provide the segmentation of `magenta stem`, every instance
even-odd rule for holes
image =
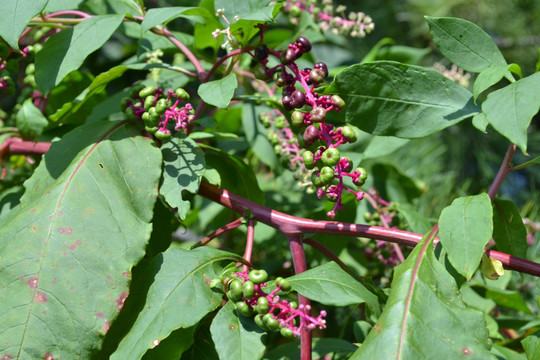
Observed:
[[[244,218],[240,217],[234,221],[218,229],[211,234],[202,239],[197,243],[192,246],[192,249],[198,247],[207,245],[210,241],[223,234],[224,233],[234,229],[237,228],[243,224],[242,219]]]
[[[251,262],[251,257],[253,248],[254,240],[254,230],[255,220],[251,218],[251,219],[248,220],[248,224],[246,242],[245,252],[243,257],[247,262]],[[248,271],[248,266],[244,264],[242,269],[243,273]]]
[[[302,273],[308,269],[302,242],[301,235],[287,235],[287,239],[289,242],[295,270],[296,274]],[[311,360],[312,344],[312,339],[311,332],[304,325],[301,330],[300,341],[301,346],[300,349],[300,360]],[[298,297],[300,306],[302,306],[306,309],[307,315],[311,315],[307,309],[310,309],[310,300],[299,294]]]

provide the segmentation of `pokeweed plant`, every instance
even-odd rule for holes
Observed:
[[[426,17],[434,43],[444,57],[465,71],[477,74],[471,92],[433,69],[391,61],[362,62],[335,72],[314,51],[326,31],[361,38],[375,29],[370,17],[360,12],[345,13],[344,7],[331,1],[205,0],[192,7],[146,8],[142,1],[109,2],[105,7],[88,0],[64,9],[65,2],[5,0],[0,5],[4,18],[0,25],[0,91],[13,101],[3,103],[1,136],[2,194],[0,217],[0,359],[273,359],[290,358],[415,359],[452,358],[491,359],[538,358],[538,307],[526,293],[509,288],[511,273],[531,274],[527,282],[534,285],[540,270],[528,241],[537,229],[529,222],[527,228],[515,203],[495,196],[508,174],[538,163],[538,157],[515,166],[512,160],[517,149],[527,155],[528,129],[540,106],[538,72],[524,77],[518,64],[508,64],[491,38],[477,26],[463,19]],[[510,143],[488,191],[457,198],[434,221],[414,210],[414,199],[422,194],[416,182],[392,165],[368,159],[397,151],[407,140],[430,136],[470,119],[481,137],[489,125]],[[105,61],[111,43],[129,48],[129,58]]]

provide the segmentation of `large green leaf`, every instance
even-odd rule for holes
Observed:
[[[326,305],[339,306],[344,306],[362,303],[366,303],[373,313],[377,314],[381,312],[377,297],[351,276],[344,271],[341,267],[334,262],[330,262],[325,264],[288,278],[292,288],[300,294],[310,299]]]
[[[254,106],[254,104],[250,102],[246,102],[242,107],[242,123],[246,139],[249,143],[253,151],[261,161],[273,168],[277,165],[277,158],[273,147],[269,141],[267,135],[267,131],[259,120],[259,115],[267,110],[271,111],[267,108],[262,108],[259,106]]]
[[[254,322],[254,321],[239,314],[235,310],[235,306],[233,302],[229,301],[218,313],[213,320],[210,330],[220,360],[256,360],[261,358],[265,351],[266,347],[262,341],[262,339],[265,334]]]
[[[225,15],[232,24],[240,20],[252,20],[262,22],[272,22],[275,15],[275,10],[280,8],[280,4],[273,3],[269,0],[215,0],[215,5],[216,9],[223,9]]]
[[[448,254],[448,259],[458,272],[468,279],[470,279],[480,263],[484,251],[484,247],[491,238],[493,230],[493,214],[491,202],[489,197],[485,192],[484,194],[455,199],[451,205],[442,211],[439,221],[440,240],[442,245]]]
[[[384,311],[364,342],[350,359],[465,359],[489,359],[488,340],[483,314],[479,311],[467,308],[462,301],[454,279],[435,258],[432,243],[435,233],[424,238],[402,264],[395,268],[390,295]]]
[[[241,158],[224,152],[218,149],[205,145],[201,144],[201,148],[205,149],[205,157],[207,165],[217,171],[220,177],[221,187],[236,194],[263,205],[265,197],[259,186],[252,168],[245,163]]]
[[[206,282],[219,277],[221,271],[217,263],[223,261],[238,261],[242,259],[237,255],[206,247],[202,247],[190,251],[172,248],[154,258],[149,266],[145,277],[142,281],[151,283],[146,299],[146,304],[138,316],[130,331],[120,343],[117,350],[112,354],[111,359],[140,359],[147,350],[155,346],[175,329],[193,326],[201,320],[205,315],[219,306],[223,295],[212,290]]]
[[[18,42],[20,36],[26,27],[28,22],[36,15],[40,13],[44,9],[47,4],[48,0],[35,0],[31,1],[21,0],[4,0],[0,2],[0,14],[2,14],[2,19],[0,22],[0,35],[13,49],[17,50],[19,49]]]
[[[520,215],[519,211],[514,202],[506,200],[495,199],[493,203],[494,207],[493,215],[493,222],[494,226],[493,237],[499,250],[506,253],[520,257],[525,257],[529,246],[526,239],[527,235],[527,231]]]
[[[164,162],[163,181],[160,187],[160,192],[171,207],[177,208],[180,219],[184,220],[190,208],[190,202],[184,199],[185,197],[184,190],[194,194],[198,191],[201,179],[205,172],[205,159],[202,151],[195,141],[184,136],[178,137],[175,136],[161,147]]]
[[[16,119],[16,124],[19,132],[24,139],[28,139],[32,140],[38,137],[48,125],[48,121],[43,115],[39,109],[33,104],[33,100],[30,98],[25,100],[19,111],[17,112]]]
[[[215,106],[219,108],[227,108],[234,94],[234,92],[238,86],[237,80],[235,74],[230,74],[225,77],[221,79],[208,82],[201,84],[198,89],[198,93],[201,98],[207,103]]]
[[[141,31],[144,32],[152,28],[157,25],[166,25],[166,23],[178,17],[195,18],[188,15],[189,11],[197,8],[191,7],[162,7],[160,8],[153,8],[148,10],[141,25]],[[205,11],[206,9],[199,8],[197,11]]]
[[[426,16],[432,37],[440,52],[453,63],[467,71],[476,72],[480,72],[488,67],[505,66],[506,62],[502,54],[493,40],[488,34],[475,24],[463,19],[442,17],[438,18]]]
[[[473,94],[475,102],[479,95],[490,87],[496,84],[505,77],[513,79],[511,71],[518,74],[522,78],[520,67],[516,64],[509,64],[511,65],[506,65],[494,67],[490,67],[483,70],[478,76],[473,85]]]
[[[61,31],[53,36],[44,44],[43,49],[36,54],[36,59],[35,63],[36,71],[35,78],[38,85],[41,90],[46,93],[59,83],[68,73],[79,68],[88,55],[101,47],[112,35],[121,23],[123,19],[123,15],[103,15],[89,18],[76,25],[71,28]]]
[[[23,359],[40,359],[50,354],[56,358],[86,358],[98,348],[113,319],[117,316],[128,293],[130,272],[132,267],[143,255],[151,230],[152,211],[161,170],[161,153],[149,140],[136,135],[140,132],[125,123],[97,122],[77,129],[65,135],[61,141],[54,143],[33,175],[25,184],[26,190],[19,206],[0,219],[0,331],[0,355]]]
[[[514,143],[524,152],[526,152],[527,146],[527,130],[534,115],[537,114],[540,108],[540,73],[535,73],[489,94],[486,100],[482,105],[482,110],[486,115],[489,122],[495,129],[509,140]]]
[[[528,360],[531,360],[540,358],[540,339],[538,335],[530,335],[526,337],[521,341],[521,343],[525,351]]]
[[[471,93],[435,70],[409,65],[386,61],[353,65],[338,73],[330,91],[339,93],[345,100],[347,104],[345,108],[346,121],[371,134],[407,138],[417,138],[426,136],[439,131],[479,112],[478,108],[473,103]]]

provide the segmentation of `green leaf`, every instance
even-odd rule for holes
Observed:
[[[498,288],[491,286],[485,286],[485,292],[483,288],[478,289],[479,293],[486,298],[494,301],[497,305],[501,306],[528,314],[531,314],[531,312],[521,295],[517,291],[513,290],[507,290]]]
[[[4,0],[0,2],[0,14],[2,14],[2,21],[0,21],[0,36],[7,42],[9,46],[16,50],[19,50],[18,42],[20,36],[26,27],[29,21],[43,10],[47,4],[48,0],[34,0],[29,2],[25,0]]]
[[[486,133],[487,125],[488,127],[489,123],[485,114],[483,113],[479,113],[475,115],[474,114],[472,121],[473,126],[483,133]]]
[[[344,354],[351,353],[357,349],[357,347],[349,342],[342,339],[324,337],[326,338],[313,338],[311,359],[321,359],[325,358],[325,355],[337,353]],[[300,341],[294,341],[277,347],[266,354],[263,359],[266,360],[300,360]]]
[[[460,198],[454,200],[452,204],[444,209],[441,214],[439,221],[439,230],[440,240],[442,245],[446,251],[450,262],[458,272],[469,280],[478,267],[486,244],[491,238],[493,231],[493,214],[491,202],[489,196],[485,193],[479,195]]]
[[[374,136],[368,145],[364,150],[362,160],[370,159],[374,159],[379,158],[386,155],[392,154],[398,149],[406,144],[411,140],[394,137],[378,136]]]
[[[48,124],[48,120],[44,117],[40,110],[33,104],[32,98],[27,98],[24,102],[21,107],[16,116],[16,125],[23,139],[32,140],[40,136]]]
[[[506,253],[520,257],[525,258],[527,252],[528,246],[526,238],[527,236],[527,231],[519,212],[519,211],[514,202],[506,200],[495,199],[493,203],[494,208],[493,213],[493,237],[499,250]]]
[[[473,85],[473,94],[475,102],[479,95],[490,87],[496,84],[505,77],[511,77],[511,72],[510,74],[509,68],[515,64],[506,65],[495,67],[490,67],[483,70],[478,76]]]
[[[489,359],[487,336],[483,313],[466,307],[461,300],[454,278],[447,272],[442,264],[435,258],[432,243],[435,233],[424,238],[402,264],[395,268],[390,295],[382,314],[365,341],[350,359],[364,359]]]
[[[161,153],[149,140],[137,135],[140,131],[124,123],[96,122],[76,129],[54,143],[30,179],[25,182],[26,191],[19,206],[0,218],[0,238],[10,240],[0,242],[0,331],[1,335],[0,353],[15,358],[42,359],[47,352],[56,358],[88,358],[101,344],[110,324],[118,314],[128,293],[131,267],[143,257],[151,229],[152,212],[155,201],[160,174]]]
[[[392,62],[382,61],[377,62],[353,65],[340,72],[329,90],[338,92],[347,104],[345,108],[346,121],[371,134],[407,138],[417,138],[426,136],[437,132],[479,112],[478,108],[474,105],[471,93],[435,70]]]
[[[540,358],[540,340],[539,336],[535,335],[529,335],[522,340],[521,343],[524,349],[527,356],[527,359],[532,360]]]
[[[198,89],[198,93],[201,98],[207,103],[215,106],[219,108],[227,108],[234,94],[234,92],[238,85],[235,74],[230,74],[225,77],[219,80],[212,81],[205,83],[201,84]]]
[[[366,303],[373,313],[380,314],[380,308],[377,297],[351,276],[343,270],[334,262],[330,262],[325,264],[288,278],[292,286],[293,290],[310,299],[326,305],[337,306],[344,306],[362,303]]]
[[[167,142],[163,144],[161,148],[163,155],[164,168],[163,173],[163,181],[159,191],[164,197],[166,202],[173,208],[177,208],[180,219],[184,220],[190,208],[190,202],[184,199],[185,197],[184,190],[194,194],[198,191],[201,179],[205,172],[205,161],[204,154],[195,141],[184,136],[179,138],[175,136]]]
[[[240,20],[251,20],[261,22],[273,22],[276,10],[280,8],[282,4],[270,4],[272,0],[215,0],[215,9],[224,9],[224,14],[231,23],[233,24]]]
[[[219,36],[218,38],[214,38],[212,34],[216,29],[223,29],[224,27],[214,15],[216,11],[214,5],[214,0],[201,0],[199,4],[200,8],[206,11],[207,17],[203,16],[206,21],[204,24],[198,23],[195,24],[194,35],[194,44],[197,49],[202,49],[211,48],[215,51],[217,51],[222,43],[223,36]]]
[[[206,247],[201,247],[191,251],[171,248],[155,257],[148,268],[149,270],[142,281],[151,283],[147,294],[145,306],[138,316],[129,333],[120,343],[117,349],[111,356],[111,360],[122,359],[139,359],[148,350],[165,338],[175,329],[191,327],[196,324],[207,314],[219,306],[223,295],[213,290],[205,282],[220,276],[220,267],[216,264],[223,261],[238,261],[242,258],[237,255]]]
[[[515,144],[525,153],[527,148],[527,130],[531,121],[533,116],[537,114],[540,108],[540,73],[535,73],[489,94],[486,100],[482,105],[482,110],[486,115],[489,122],[495,129],[509,140]]]
[[[250,102],[246,102],[242,107],[242,123],[246,139],[250,145],[253,151],[261,161],[273,168],[277,165],[277,158],[273,147],[269,141],[267,135],[267,131],[259,120],[260,113],[267,112],[268,108],[261,108],[260,106],[256,106]]]
[[[206,9],[197,8],[193,7],[162,7],[160,8],[153,8],[148,10],[141,25],[142,29],[141,30],[143,33],[151,29],[157,25],[165,25],[169,22],[179,17],[183,17],[195,20],[199,20],[199,16],[190,16],[189,14],[193,12],[189,10],[197,9],[197,12],[201,11],[205,11]]]
[[[218,149],[210,147],[206,145],[200,144],[205,150],[205,157],[207,165],[214,169],[219,173],[221,181],[221,187],[229,191],[263,205],[265,197],[259,186],[252,168],[245,163],[242,159],[234,155],[228,154]]]
[[[507,347],[505,347],[500,345],[494,344],[491,350],[492,353],[497,356],[498,360],[499,358],[500,360],[502,355],[502,359],[509,360],[526,360],[527,358],[525,354],[521,353],[519,353]]]
[[[413,206],[405,203],[397,203],[397,208],[398,212],[405,217],[410,228],[413,232],[421,234],[425,234],[432,228],[433,224],[425,217],[416,211]]]
[[[43,49],[36,54],[36,59],[35,63],[36,71],[35,78],[39,87],[44,93],[48,92],[62,80],[68,73],[79,68],[88,55],[100,48],[111,36],[122,22],[124,15],[103,15],[89,18],[74,26],[72,28],[66,29],[54,35],[44,44]]]
[[[155,359],[164,360],[178,360],[186,350],[190,348],[194,341],[194,333],[197,327],[196,325],[188,328],[182,328],[175,330],[155,347],[147,351],[142,358],[144,360],[151,360]]]
[[[441,53],[452,62],[466,71],[475,72],[480,72],[489,67],[505,66],[507,64],[502,54],[493,40],[488,34],[475,24],[463,19],[443,17],[438,18],[426,16],[432,38]]]
[[[220,360],[251,360],[260,359],[265,351],[266,347],[262,341],[262,339],[265,334],[254,322],[251,318],[247,318],[239,314],[235,311],[236,307],[232,301],[228,301],[226,305],[222,307],[213,320],[210,330],[217,351],[220,356]]]

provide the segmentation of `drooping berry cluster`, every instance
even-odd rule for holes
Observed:
[[[291,21],[298,25],[301,13],[307,13],[317,22],[323,31],[331,31],[336,34],[341,34],[353,37],[364,37],[375,29],[371,17],[361,12],[351,12],[347,15],[345,14],[346,6],[342,5],[334,6],[332,0],[322,0],[320,3],[315,0],[285,0],[283,10],[291,16]]]
[[[267,286],[268,274],[263,270],[252,270],[248,272],[236,272],[210,282],[210,286],[222,285],[227,298],[235,303],[237,311],[244,316],[249,317],[255,314],[254,321],[261,329],[272,332],[279,331],[285,338],[292,338],[300,336],[302,329],[311,330],[317,328],[322,329],[326,327],[325,317],[327,312],[322,310],[317,317],[312,317],[310,313],[311,307],[299,305],[295,302],[280,298],[276,293],[281,292],[287,293],[291,291],[291,285],[288,280],[280,277],[276,278],[275,283],[276,288],[267,295],[263,290]]]
[[[354,185],[359,186],[364,184],[368,173],[362,168],[354,169],[352,161],[348,158],[342,157],[337,147],[345,143],[352,143],[357,140],[357,136],[353,128],[349,126],[337,127],[327,122],[327,113],[331,111],[339,111],[345,107],[345,101],[338,95],[321,95],[316,92],[316,87],[323,84],[328,75],[327,65],[319,61],[313,68],[300,69],[294,61],[311,50],[311,44],[307,38],[301,36],[293,43],[288,45],[287,49],[280,51],[269,50],[263,43],[256,48],[253,56],[261,62],[264,72],[268,77],[274,73],[276,78],[276,85],[283,88],[282,104],[285,110],[292,111],[290,123],[293,131],[299,134],[299,144],[306,148],[302,155],[305,168],[314,170],[312,174],[312,184],[318,188],[317,193],[319,198],[325,197],[336,204],[326,215],[334,219],[335,212],[343,209],[342,198],[343,189],[350,192],[360,201],[363,197],[363,191],[353,190],[345,185],[344,179],[349,177]],[[267,68],[269,54],[278,57],[281,63],[273,68]]]
[[[139,86],[132,89],[130,98],[124,98],[121,103],[121,108],[127,114],[128,119],[133,120],[143,121],[145,126],[145,130],[161,141],[166,141],[172,137],[171,128],[175,131],[185,130],[194,120],[194,113],[192,105],[188,103],[189,95],[184,89],[178,87],[175,91],[169,90],[165,92],[161,89],[151,86]]]

